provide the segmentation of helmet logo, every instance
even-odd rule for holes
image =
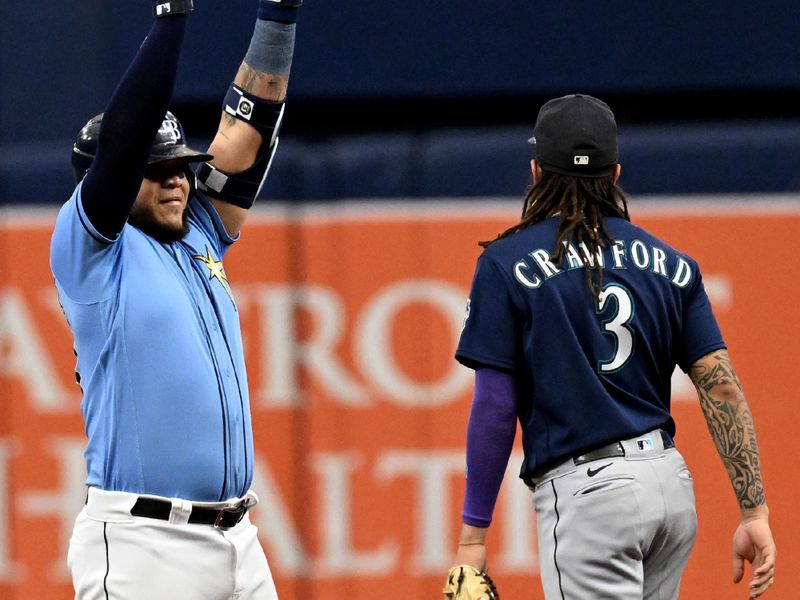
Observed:
[[[178,123],[171,119],[165,119],[162,123],[158,133],[159,137],[164,138],[164,143],[171,143],[173,144],[177,142],[181,139],[181,132]]]

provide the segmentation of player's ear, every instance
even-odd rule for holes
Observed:
[[[612,179],[615,184],[617,183],[620,177],[621,173],[621,165],[618,163],[613,166],[612,171]]]
[[[531,159],[531,170],[534,184],[540,179],[542,171],[535,159]]]

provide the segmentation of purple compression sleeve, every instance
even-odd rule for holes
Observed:
[[[467,434],[467,480],[462,519],[465,524],[484,528],[490,525],[496,501],[512,448],[516,431],[516,387],[513,375],[489,368],[481,368],[476,371],[474,396]]]

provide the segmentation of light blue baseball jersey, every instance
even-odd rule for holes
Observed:
[[[199,193],[188,204],[188,233],[182,240],[164,245],[127,223],[116,240],[107,239],[91,225],[81,207],[80,184],[59,212],[51,244],[51,264],[61,305],[73,332],[77,360],[76,375],[83,390],[82,409],[88,441],[86,452],[88,485],[110,490],[151,494],[200,501],[215,501],[244,495],[251,484],[254,454],[248,393],[238,312],[221,260],[232,242],[211,202]]]

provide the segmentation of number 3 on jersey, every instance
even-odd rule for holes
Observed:
[[[610,284],[605,286],[600,293],[597,311],[598,316],[615,309],[612,313],[611,317],[601,322],[603,332],[614,336],[616,350],[610,359],[598,361],[598,372],[603,373],[611,373],[623,368],[632,355],[634,347],[634,339],[632,330],[627,327],[634,315],[634,306],[629,291],[620,285]],[[612,297],[615,302],[609,302]]]

